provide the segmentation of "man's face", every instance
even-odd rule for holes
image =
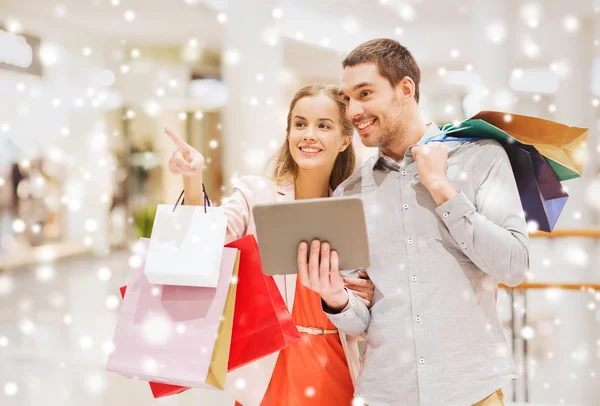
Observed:
[[[371,147],[388,147],[393,140],[403,136],[403,109],[401,101],[402,92],[392,87],[388,80],[379,74],[377,65],[368,63],[345,68],[343,72],[340,86],[342,95],[347,105],[347,117],[353,123],[359,134],[364,145]]]

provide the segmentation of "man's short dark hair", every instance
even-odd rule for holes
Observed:
[[[393,88],[406,76],[410,77],[415,83],[415,99],[418,104],[420,95],[419,89],[421,72],[416,60],[408,49],[397,41],[390,39],[375,39],[362,43],[351,51],[342,62],[343,68],[350,67],[365,63],[372,63],[377,65],[379,74],[387,79]]]

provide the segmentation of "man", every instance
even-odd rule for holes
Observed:
[[[372,265],[367,272],[377,288],[371,310],[344,288],[338,265],[338,256],[327,244],[316,241],[301,244],[298,251],[299,274],[306,285],[321,294],[325,311],[339,330],[352,335],[366,334],[367,340],[363,368],[354,394],[370,406],[397,405],[503,405],[501,387],[517,377],[496,311],[498,281],[510,286],[521,284],[529,262],[527,229],[511,166],[503,147],[493,140],[423,143],[441,136],[437,125],[423,123],[418,111],[420,70],[411,53],[398,42],[386,38],[365,42],[351,52],[342,63],[341,93],[347,104],[347,116],[353,122],[365,146],[379,147],[379,152],[335,191],[334,196],[361,195],[365,208]]]

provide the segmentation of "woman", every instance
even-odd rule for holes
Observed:
[[[227,233],[230,241],[256,232],[251,211],[255,203],[329,197],[334,189],[352,174],[355,164],[355,156],[352,144],[353,126],[345,116],[345,104],[338,95],[338,87],[319,84],[304,87],[298,91],[291,103],[287,119],[286,140],[274,158],[274,171],[271,179],[254,176],[243,177],[235,187],[233,195],[223,206],[229,219]],[[339,333],[323,312],[320,297],[297,281],[297,275],[276,277],[276,281],[291,311],[292,317],[303,337],[301,341],[272,356],[228,374],[226,390],[245,406],[335,405],[351,405],[353,396],[353,383],[358,373],[358,350],[356,340]],[[201,154],[170,131],[164,130],[178,147],[169,161],[170,172],[184,176],[185,203],[192,205],[204,205],[202,186],[202,171],[204,160]],[[346,286],[369,305],[375,288],[363,271],[361,279],[346,279]]]

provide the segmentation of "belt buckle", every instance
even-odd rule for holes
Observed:
[[[322,328],[312,328],[313,331],[315,335],[325,335],[325,330]]]

